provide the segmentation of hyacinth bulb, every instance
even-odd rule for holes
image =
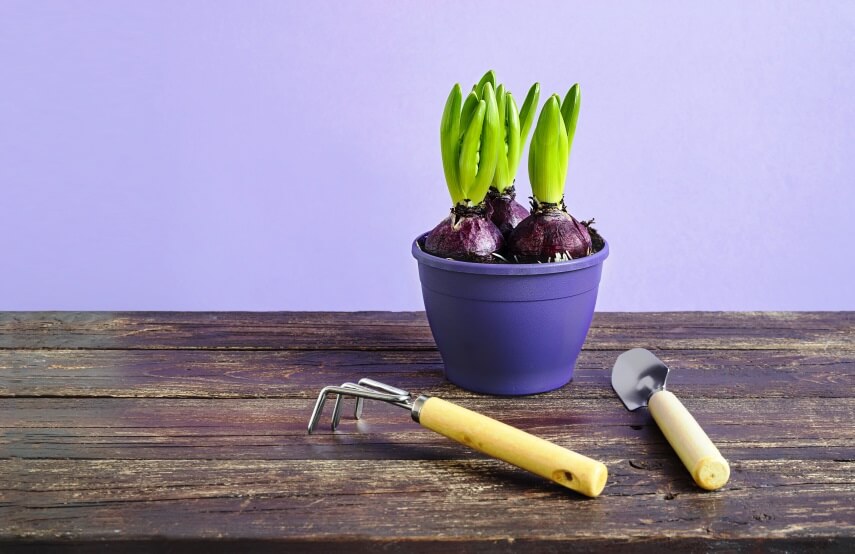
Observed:
[[[504,241],[500,231],[485,214],[486,208],[485,199],[495,173],[500,145],[500,120],[494,87],[495,77],[492,71],[488,71],[463,102],[460,84],[454,86],[447,100],[440,128],[441,153],[446,180],[453,204],[450,216],[438,224],[428,235],[424,244],[425,251],[439,257],[486,263],[500,260],[494,256],[503,246]]]
[[[449,217],[440,222],[428,235],[425,240],[424,247],[425,251],[439,257],[481,263],[499,263],[503,259],[495,255],[503,248],[504,239],[497,226],[484,215],[484,205],[469,210],[459,207],[454,209]]]
[[[587,226],[577,220],[567,212],[563,205],[547,204],[539,204],[533,209],[533,213],[520,223],[508,236],[508,249],[514,261],[520,263],[543,263],[570,260],[590,255],[593,251],[592,239]]]
[[[562,103],[557,95],[551,96],[544,106],[532,138],[529,156],[529,175],[532,185],[533,193],[531,214],[514,228],[508,238],[508,251],[513,261],[521,263],[540,263],[570,260],[590,255],[594,250],[588,226],[575,219],[567,210],[564,200],[564,190],[570,151],[576,128],[580,103],[580,93],[578,84],[572,87]]]
[[[508,237],[510,232],[529,215],[529,210],[516,201],[516,194],[514,186],[510,186],[505,188],[503,192],[499,192],[495,189],[491,188],[488,194],[486,215],[499,229],[503,236]]]

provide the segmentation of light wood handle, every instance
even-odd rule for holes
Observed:
[[[508,425],[439,398],[432,397],[427,399],[421,407],[418,421],[425,427],[490,456],[507,462],[590,497],[597,497],[604,488],[608,473],[604,464]]]
[[[663,390],[653,394],[648,401],[649,410],[659,427],[698,485],[706,490],[715,490],[725,485],[729,479],[730,471],[728,463],[697,422],[675,395],[668,391]]]

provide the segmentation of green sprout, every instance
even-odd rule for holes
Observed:
[[[484,201],[495,173],[500,146],[500,120],[495,91],[495,74],[489,70],[463,101],[460,84],[455,84],[448,97],[442,117],[440,132],[443,167],[448,188],[454,205],[476,206]]]
[[[564,196],[565,183],[570,152],[577,124],[580,102],[580,90],[578,84],[574,84],[568,92],[563,101],[555,94],[548,99],[541,112],[531,142],[529,154],[529,175],[534,196],[537,202],[557,204],[561,202]]]
[[[496,89],[496,78],[494,70],[488,70],[482,77],[476,85],[473,85],[472,91],[476,92],[481,91],[486,83],[490,83],[495,92]]]
[[[513,185],[519,165],[525,143],[534,118],[539,97],[540,90],[539,83],[535,83],[530,89],[519,111],[512,94],[501,84],[496,90],[497,103],[500,122],[499,130],[500,135],[497,165],[492,185],[499,193],[503,193],[507,187]]]

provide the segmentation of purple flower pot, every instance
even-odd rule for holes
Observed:
[[[596,254],[575,260],[544,264],[486,264],[448,260],[425,253],[419,244],[424,235],[412,243],[412,254],[417,259],[426,312],[432,332],[445,366],[445,376],[451,382],[470,391],[499,395],[523,395],[544,392],[561,387],[572,379],[574,367],[592,320],[603,263],[609,253],[608,243]]]

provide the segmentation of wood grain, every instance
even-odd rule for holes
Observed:
[[[0,315],[0,348],[131,349],[190,349],[339,350],[435,350],[434,344],[422,312],[365,312],[327,313],[297,312],[163,313],[159,312],[101,313],[57,312],[53,313],[9,313]],[[750,313],[734,312],[679,312],[635,314],[596,313],[586,346],[590,350],[625,350],[641,344],[653,349],[829,350],[855,350],[855,312]]]
[[[0,313],[0,552],[191,550],[195,551],[409,551],[661,551],[662,546],[699,551],[809,550],[849,552],[855,545],[855,320],[852,313],[715,313],[597,314],[571,385],[550,393],[522,398],[497,398],[468,393],[446,383],[423,313],[76,313]],[[362,421],[346,416],[337,432],[305,433],[310,407],[321,386],[369,376],[412,390],[445,398],[606,463],[611,477],[600,498],[592,500],[471,450],[417,425],[403,409],[377,403],[367,403]],[[732,477],[723,489],[711,493],[699,490],[646,411],[626,412],[609,387],[609,370],[619,352],[637,345],[652,349],[673,368],[669,383],[732,465]]]
[[[413,391],[453,398],[479,398],[443,380],[441,358],[436,351],[233,351],[207,350],[0,350],[0,396],[184,397],[217,398],[235,397],[306,398],[316,396],[322,384],[339,384],[360,375],[403,384]],[[706,350],[658,350],[657,355],[672,367],[668,385],[683,398],[714,396],[718,398],[769,397],[790,397],[795,387],[801,396],[822,397],[848,397],[855,384],[855,353],[832,350],[811,353],[786,350],[764,350],[761,355],[752,350],[717,350],[713,356]],[[620,351],[584,350],[578,360],[572,384],[548,395],[557,398],[615,398],[610,386],[610,369]]]

